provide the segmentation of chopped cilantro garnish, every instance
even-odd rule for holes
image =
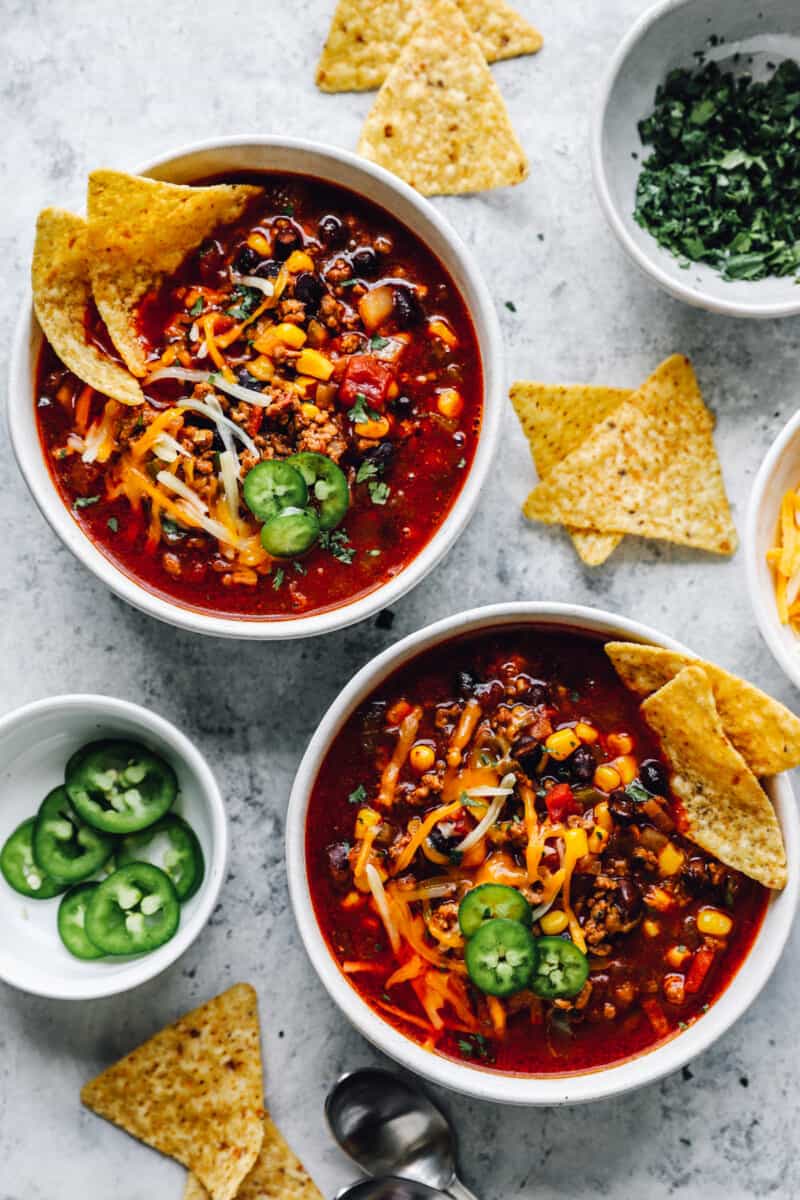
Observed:
[[[277,591],[280,589],[284,581],[285,575],[283,568],[278,568],[275,573],[272,584],[273,589]]]
[[[245,320],[254,312],[263,299],[262,293],[257,289],[245,285],[237,284],[234,289],[232,296],[235,302],[232,307],[227,309],[227,314],[237,320]]]
[[[356,397],[355,403],[349,411],[349,418],[352,423],[357,424],[362,424],[370,420],[374,420],[379,419],[380,414],[368,406],[366,398],[362,393],[358,393]]]
[[[373,504],[380,506],[385,505],[391,493],[390,487],[384,481],[370,481],[368,485],[369,494]]]
[[[189,314],[194,317],[201,315],[204,309],[204,297],[200,294],[189,310]]]
[[[107,526],[112,533],[117,533],[119,528],[119,523],[116,517],[113,516],[107,519]]]
[[[800,65],[787,59],[765,81],[755,82],[750,75],[735,75],[711,61],[696,70],[674,69],[656,91],[653,112],[638,124],[642,142],[653,149],[643,164],[637,186],[635,217],[638,223],[686,265],[691,261],[709,264],[728,280],[752,280],[800,273]]]
[[[510,312],[515,313],[517,312],[516,306],[513,301],[505,301],[505,306]]]
[[[367,793],[363,784],[359,784],[354,790],[349,793],[348,798],[348,803],[353,804],[361,804],[367,798]]]
[[[634,780],[624,788],[626,793],[634,802],[643,803],[650,799],[651,795],[639,780]]]
[[[377,335],[370,338],[370,349],[373,351],[378,351],[383,349],[389,345],[390,339]]]
[[[464,1039],[459,1039],[457,1043],[459,1051],[465,1056],[470,1057],[474,1052],[475,1048],[472,1043]]]
[[[340,530],[329,531],[324,529],[319,536],[319,545],[330,552],[334,558],[346,565],[351,565],[356,552],[355,548],[350,545],[347,535],[344,531]]]
[[[292,202],[287,202],[284,206],[282,210],[283,215],[290,217],[294,216],[295,207]]]
[[[183,527],[170,517],[165,515],[161,519],[162,530],[170,540],[179,540],[185,537],[186,532]]]
[[[293,561],[292,565],[294,572],[301,576],[306,574],[306,568],[301,562],[297,561]]]
[[[380,474],[381,468],[380,464],[371,459],[365,459],[359,466],[356,476],[356,483],[362,483],[375,478]]]
[[[75,509],[82,509],[95,504],[100,501],[100,494],[86,497],[77,497],[72,504]]]

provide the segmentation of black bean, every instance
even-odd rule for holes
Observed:
[[[609,809],[613,816],[620,822],[624,824],[628,824],[634,820],[636,815],[636,808],[634,802],[629,798],[625,792],[620,789],[611,793],[609,800]]]
[[[335,881],[342,884],[347,882],[349,878],[349,845],[345,843],[337,843],[327,847],[327,854],[329,870]]]
[[[484,710],[494,711],[504,698],[505,694],[505,689],[499,680],[493,680],[489,682],[480,684],[476,687],[475,692],[476,697]]]
[[[297,276],[294,286],[294,295],[296,299],[304,304],[309,311],[317,311],[324,292],[324,285],[317,275],[308,271],[304,271]]]
[[[568,764],[571,778],[580,783],[590,783],[593,779],[597,763],[592,751],[587,745],[582,745],[575,750],[571,756],[566,760]]]
[[[647,790],[654,794],[664,796],[668,794],[669,787],[666,769],[658,760],[649,759],[642,762],[639,773],[641,781]]]
[[[365,452],[362,461],[372,462],[381,469],[386,469],[391,463],[396,452],[396,445],[391,441],[386,440],[380,442]]]
[[[274,256],[281,261],[285,261],[293,251],[301,245],[301,236],[298,230],[286,219],[279,219],[274,225],[273,248]]]
[[[529,740],[519,743],[514,750],[514,755],[524,772],[530,777],[534,776],[544,756],[544,747],[540,742]]]
[[[281,269],[281,263],[274,258],[260,260],[251,273],[262,278],[272,278],[277,277]]]
[[[343,246],[347,236],[347,230],[340,218],[333,214],[327,214],[321,218],[318,224],[319,235],[324,244],[332,249],[337,249]]]
[[[377,273],[379,262],[378,256],[375,250],[370,246],[359,247],[352,253],[351,258],[352,265],[357,275],[368,277],[372,277]]]
[[[473,696],[477,685],[477,681],[474,675],[467,671],[463,670],[456,673],[456,689],[460,697],[469,698]]]
[[[424,318],[424,311],[415,288],[405,284],[395,284],[393,290],[393,315],[399,329],[407,329],[421,323]]]
[[[434,826],[429,837],[432,847],[442,855],[450,855],[465,835],[447,821]]]
[[[234,267],[237,272],[244,275],[253,274],[255,269],[262,261],[258,253],[251,247],[245,243],[240,248],[234,260]]]
[[[407,395],[400,395],[391,402],[391,410],[403,419],[407,419],[413,414],[414,406],[413,402]]]
[[[642,898],[640,890],[636,883],[627,877],[619,878],[615,898],[618,905],[629,918],[637,916],[642,907]]]
[[[260,391],[264,388],[264,383],[253,376],[248,372],[246,368],[242,367],[237,371],[237,380],[240,385],[251,389]]]

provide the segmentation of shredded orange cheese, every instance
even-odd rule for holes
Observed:
[[[413,859],[417,851],[432,831],[436,824],[460,812],[463,806],[459,800],[432,810],[422,822],[412,836],[410,841],[399,856],[394,864],[393,873],[398,874],[405,870]]]
[[[380,788],[376,803],[385,807],[390,807],[394,800],[395,792],[400,773],[416,737],[423,713],[421,707],[415,706],[401,722],[397,741],[391,758],[382,774]]]

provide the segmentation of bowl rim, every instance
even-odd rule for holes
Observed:
[[[326,180],[326,163],[335,163],[361,178],[360,192],[369,199],[371,180],[384,186],[389,194],[377,201],[427,245],[430,230],[445,243],[463,273],[474,299],[467,307],[478,339],[484,380],[482,421],[474,456],[448,514],[419,552],[400,572],[366,594],[334,608],[306,616],[277,619],[227,616],[185,607],[149,590],[107,558],[73,519],[49,475],[36,434],[35,447],[19,425],[24,405],[32,402],[34,386],[28,367],[31,330],[37,328],[30,285],[26,285],[12,342],[6,420],[15,460],[39,511],[63,543],[112,592],[142,612],[189,632],[244,640],[275,641],[318,636],[352,625],[395,603],[419,583],[437,566],[462,534],[474,512],[495,458],[504,408],[504,349],[497,310],[476,259],[461,237],[433,204],[396,176],[352,152],[311,139],[240,133],[191,142],[167,151],[133,169],[138,175],[159,172],[189,156],[243,148],[282,150],[316,157],[316,169],[295,172]],[[396,198],[410,206],[424,228],[423,233],[398,214],[390,202]],[[48,486],[35,476],[42,464],[48,473]],[[357,179],[344,186],[359,192]]]
[[[327,750],[354,708],[395,669],[426,648],[460,635],[506,624],[543,623],[647,642],[685,653],[692,653],[685,645],[648,625],[611,612],[580,605],[542,601],[519,601],[481,607],[458,613],[420,629],[377,655],[355,675],[329,707],[307,747],[292,787],[286,821],[286,857],[289,893],[295,920],[311,963],[332,1000],[365,1038],[404,1067],[434,1083],[481,1100],[525,1106],[577,1103],[618,1095],[662,1078],[705,1050],[745,1012],[767,982],[783,951],[800,898],[800,821],[789,780],[783,775],[768,781],[772,797],[780,812],[789,866],[787,887],[771,899],[764,921],[743,964],[702,1019],[664,1043],[627,1061],[582,1074],[555,1077],[510,1075],[487,1071],[430,1053],[390,1025],[365,1002],[341,972],[316,921],[307,878],[305,846],[306,815],[311,791]]]
[[[797,657],[790,654],[780,634],[780,627],[773,590],[770,597],[771,607],[765,603],[761,582],[763,567],[758,540],[758,525],[765,507],[767,491],[777,468],[787,449],[800,432],[800,410],[784,426],[770,446],[759,468],[752,486],[745,521],[745,570],[751,607],[761,634],[775,660],[795,687],[800,688],[800,639]],[[800,478],[800,454],[798,460],[798,475]],[[776,512],[775,523],[779,520]]]
[[[97,693],[67,693],[32,701],[0,716],[0,738],[15,727],[25,725],[37,717],[73,710],[105,719],[124,718],[137,724],[146,733],[151,732],[166,743],[175,757],[182,760],[197,781],[208,813],[211,830],[211,852],[206,863],[206,873],[197,896],[198,902],[190,918],[182,921],[174,937],[162,947],[140,958],[130,959],[123,968],[105,980],[100,977],[73,980],[68,984],[38,986],[23,982],[0,964],[0,979],[25,993],[60,1000],[88,1000],[111,996],[126,992],[158,976],[181,957],[203,930],[213,912],[226,876],[230,850],[230,840],[227,816],[221,791],[210,765],[195,743],[174,724],[155,712],[129,701]]]
[[[800,313],[800,293],[792,300],[763,303],[746,303],[712,296],[702,289],[690,288],[668,272],[632,238],[611,193],[604,150],[604,132],[611,95],[622,67],[644,35],[665,16],[673,11],[695,5],[699,0],[660,0],[637,19],[620,41],[604,73],[598,93],[599,102],[595,107],[590,130],[590,159],[595,190],[607,220],[622,247],[632,261],[672,296],[692,306],[723,315],[741,318],[770,319],[792,316]],[[654,239],[653,248],[659,248]]]

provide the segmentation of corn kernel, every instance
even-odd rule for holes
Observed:
[[[247,244],[250,248],[263,257],[269,257],[271,254],[271,247],[269,242],[265,236],[261,233],[256,231],[250,234],[247,240]]]
[[[292,382],[292,386],[301,396],[306,397],[316,390],[319,384],[315,378],[305,375],[298,375]]]
[[[269,354],[275,347],[279,343],[294,349],[299,349],[304,345],[307,335],[299,326],[284,322],[270,327],[253,342],[254,348],[260,353]]]
[[[654,938],[660,935],[660,925],[657,921],[650,919],[643,920],[642,929],[647,937]]]
[[[595,826],[592,830],[588,838],[588,848],[590,853],[595,854],[601,854],[604,850],[609,840],[609,834],[607,830],[599,826]]]
[[[584,857],[588,852],[588,837],[585,829],[581,827],[567,829],[564,834],[564,842],[568,853],[570,853],[577,859]]]
[[[345,909],[352,909],[360,906],[363,902],[363,898],[357,891],[351,891],[341,900],[341,907]]]
[[[594,786],[600,790],[609,793],[620,787],[621,783],[621,779],[617,771],[612,767],[608,765],[602,765],[597,767],[593,780]]]
[[[581,744],[573,728],[565,728],[554,731],[546,740],[545,746],[550,756],[558,761],[566,760]]]
[[[435,762],[435,751],[431,746],[424,743],[419,743],[412,747],[410,753],[410,762],[413,769],[419,773],[422,773],[431,769]]]
[[[684,854],[671,842],[667,842],[658,855],[658,862],[659,874],[663,877],[668,877],[677,874],[682,868],[684,861]]]
[[[309,375],[324,382],[329,380],[334,368],[333,363],[323,354],[312,348],[304,348],[295,363],[296,370],[302,374]]]
[[[374,810],[368,807],[361,807],[358,813],[355,826],[355,833],[358,838],[363,838],[369,828],[372,828],[380,823],[381,819],[378,813]]]
[[[437,406],[441,414],[448,418],[454,419],[460,416],[464,406],[463,398],[457,390],[452,388],[445,388],[438,393],[437,400]]]
[[[291,273],[296,273],[304,271],[314,271],[314,261],[306,252],[299,250],[295,250],[290,254],[285,263],[286,269]]]
[[[644,897],[644,902],[648,907],[662,912],[666,912],[673,908],[675,903],[673,897],[666,891],[662,888],[654,885],[647,888]]]
[[[457,337],[451,328],[442,320],[437,318],[430,322],[428,326],[429,333],[443,341],[447,346],[452,348],[458,344]]]
[[[611,754],[618,755],[630,755],[634,747],[634,742],[632,737],[626,733],[613,733],[608,736],[607,741],[608,750]]]
[[[305,402],[301,404],[301,413],[305,418],[310,420],[315,418],[321,411],[316,404],[309,402]]]
[[[382,415],[377,417],[355,425],[354,429],[357,435],[360,437],[372,440],[379,440],[388,434],[390,427],[388,419]]]
[[[708,907],[700,910],[697,916],[697,929],[701,934],[723,938],[729,935],[733,926],[732,918],[727,914],[715,908]]]
[[[550,936],[561,934],[568,926],[569,922],[566,912],[560,910],[556,911],[551,911],[540,918],[540,924],[543,934]]]
[[[611,766],[615,769],[624,785],[630,784],[637,777],[638,771],[638,762],[633,756],[625,755],[612,760]]]
[[[593,807],[594,819],[597,826],[609,833],[612,831],[614,825],[607,801],[601,801]]]
[[[275,371],[275,367],[272,361],[264,355],[259,355],[259,357],[247,363],[246,368],[250,375],[262,382],[268,382],[274,377]]]
[[[593,744],[598,740],[599,734],[598,730],[591,725],[585,722],[578,722],[574,728],[576,734],[582,743]]]
[[[682,967],[691,956],[691,951],[684,945],[675,945],[668,950],[665,957],[668,964],[676,970],[680,970]]]

